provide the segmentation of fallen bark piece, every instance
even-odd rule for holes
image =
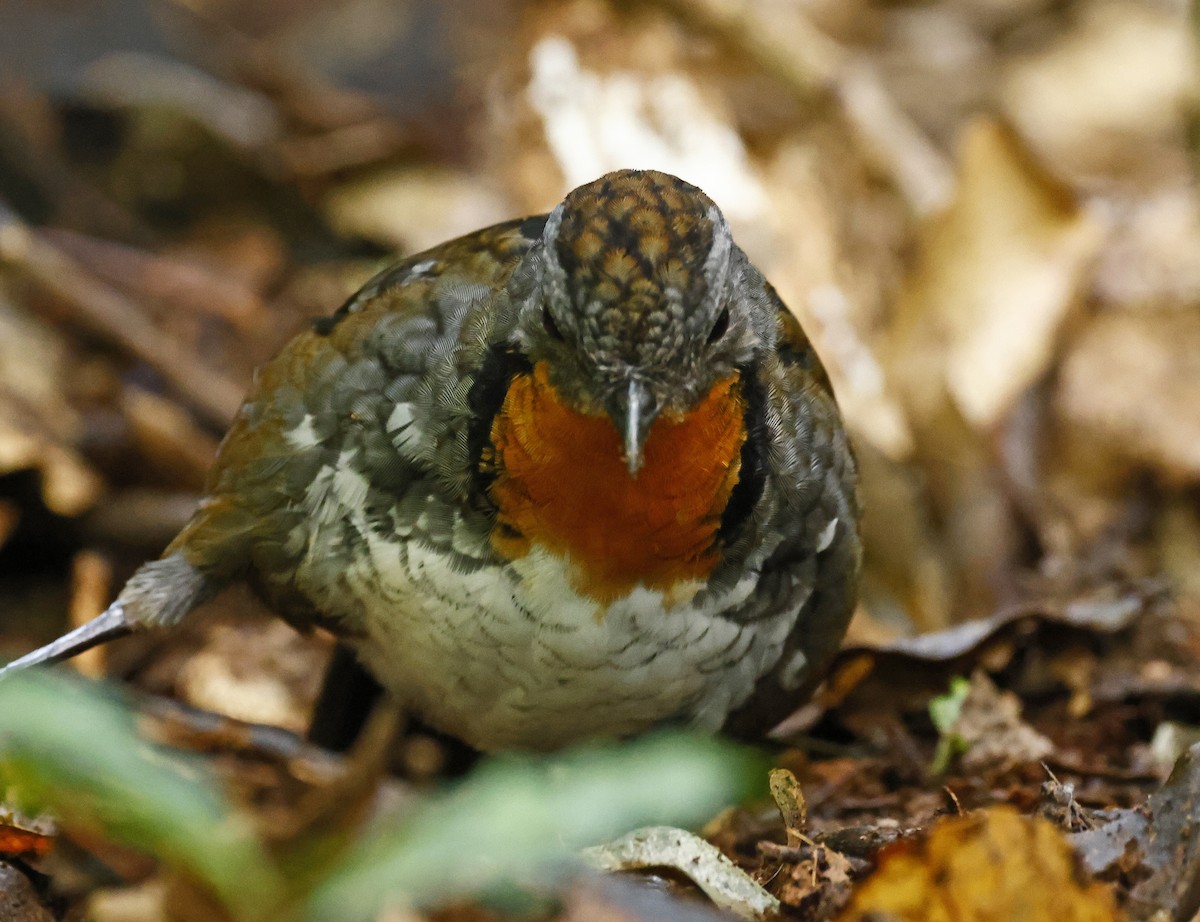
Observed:
[[[1130,911],[1134,919],[1150,919],[1163,912],[1175,920],[1192,919],[1200,909],[1200,744],[1195,744],[1180,757],[1165,784],[1140,809],[1112,811],[1113,820],[1103,826],[1076,835],[1070,838],[1085,865],[1093,873],[1124,877],[1137,881],[1130,892]]]
[[[596,868],[605,871],[624,871],[651,868],[672,868],[686,875],[719,907],[731,911],[743,919],[760,920],[779,911],[781,903],[747,874],[737,867],[714,846],[693,834],[681,829],[656,825],[637,830],[611,842],[583,850],[583,857]]]
[[[1021,719],[1021,704],[1016,695],[999,689],[981,669],[972,674],[969,689],[957,719],[948,731],[962,741],[965,749],[961,758],[962,767],[975,775],[987,772],[1002,773],[1017,765],[1037,762],[1049,756],[1053,750],[1052,742]]]
[[[0,918],[6,922],[53,922],[54,916],[43,903],[30,880],[16,868],[6,863],[0,862]]]

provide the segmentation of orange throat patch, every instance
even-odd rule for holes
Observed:
[[[644,465],[635,477],[629,474],[623,455],[622,440],[610,418],[582,414],[565,405],[554,391],[544,361],[537,364],[532,373],[514,378],[490,432],[496,476],[489,493],[499,512],[491,543],[497,552],[509,559],[519,559],[537,547],[569,561],[572,585],[578,592],[606,605],[639,586],[663,591],[671,598],[694,595],[696,584],[709,576],[718,561],[717,530],[739,474],[741,449],[745,439],[744,404],[736,374],[718,382],[694,410],[679,418],[659,417],[652,425],[644,449]]]

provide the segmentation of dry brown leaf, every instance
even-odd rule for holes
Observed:
[[[42,857],[50,852],[54,841],[51,837],[15,827],[0,822],[0,856],[7,858],[17,858],[21,857],[32,858]]]
[[[889,639],[896,637],[896,620],[877,617],[876,612],[886,612],[894,606],[900,606],[918,633],[934,631],[947,625],[952,604],[954,579],[942,548],[940,535],[929,506],[927,477],[913,465],[895,464],[872,446],[860,443],[858,453],[861,495],[864,509],[862,524],[865,545],[869,550],[871,564],[864,574],[862,600],[876,627],[891,628]],[[860,617],[851,626],[851,637],[864,626]]]
[[[1094,276],[1094,296],[1100,304],[1113,306],[1150,304],[1182,307],[1200,302],[1200,190],[1184,162],[1179,169],[1159,177],[1159,185],[1136,198],[1121,201],[1114,213],[1113,232],[1097,261]]]
[[[949,606],[959,616],[984,614],[995,605],[994,588],[1013,561],[1018,541],[1007,488],[999,471],[991,438],[1028,388],[1048,371],[1061,327],[1076,296],[1085,268],[1102,239],[1099,225],[1078,206],[1067,190],[1034,162],[1013,133],[995,121],[977,120],[964,131],[959,189],[949,210],[923,230],[920,254],[899,301],[886,349],[888,372],[901,397],[915,435],[917,461],[926,477],[935,520],[941,519],[941,550],[953,574]]]
[[[1194,617],[1200,605],[1200,509],[1189,499],[1175,500],[1167,505],[1157,528],[1156,543],[1164,571],[1181,598],[1185,600],[1184,610]],[[0,509],[0,534],[2,534],[2,509]]]
[[[134,386],[123,387],[119,405],[129,425],[130,435],[135,445],[157,475],[182,489],[202,490],[219,443],[181,407],[169,399]]]
[[[8,500],[0,499],[0,547],[1,549],[15,531],[21,517],[21,511],[18,505]]]
[[[1200,839],[1197,835],[1197,818],[1200,814],[1200,744],[1193,744],[1179,757],[1164,785],[1137,808],[1105,811],[1104,824],[1070,837],[1083,866],[1091,872],[1120,879],[1129,887],[1128,906],[1136,919],[1194,919],[1200,911],[1200,889],[1195,885],[1200,876]]]
[[[72,563],[69,615],[70,623],[73,628],[81,626],[103,612],[111,598],[113,574],[111,564],[103,555],[95,551],[83,550],[76,554]],[[92,678],[102,678],[105,672],[105,655],[103,647],[95,647],[85,651],[73,659],[72,667],[83,674]]]
[[[101,489],[100,479],[72,447],[79,427],[78,416],[65,399],[68,359],[66,345],[51,328],[0,302],[0,474],[29,469],[41,471],[44,503],[54,512],[66,516],[80,515],[93,504]]]
[[[10,304],[6,290],[0,290],[0,388],[14,400],[47,412],[59,426],[73,425],[75,417],[64,397],[64,377],[69,358],[67,342],[51,327]]]
[[[178,673],[176,681],[178,694],[192,706],[227,715],[239,720],[276,726],[299,732],[306,728],[325,659],[322,649],[281,622],[273,621],[215,625],[208,634],[205,646],[188,659]]]
[[[1018,396],[1047,370],[1059,329],[1074,299],[1085,268],[1103,239],[1100,224],[1077,205],[1069,191],[1032,160],[1016,135],[995,121],[979,120],[967,126],[963,139],[959,190],[949,210],[925,231],[920,259],[900,301],[893,330],[892,366],[898,377],[915,424],[925,426],[938,414],[944,387],[965,419],[978,431],[992,427],[1009,412]]]
[[[1139,495],[1132,488],[1141,474],[1151,471],[1155,482],[1186,488],[1200,480],[1200,425],[1195,409],[1200,399],[1200,316],[1192,309],[1106,311],[1089,320],[1073,337],[1064,355],[1050,403],[1056,421],[1045,455],[1045,501],[1039,510],[1045,520],[1042,539],[1064,560],[1122,526]],[[1196,543],[1185,516],[1172,515],[1167,507],[1158,524],[1162,564],[1186,594],[1196,598],[1194,581]]]
[[[884,851],[877,871],[857,889],[839,922],[883,922],[1006,922],[1017,919],[1025,922],[1113,922],[1121,918],[1109,889],[1084,877],[1062,833],[1046,820],[1022,817],[1014,809],[1003,806],[940,821],[922,844],[905,842]]]
[[[1193,483],[1200,479],[1200,383],[1200,315],[1194,309],[1151,313],[1106,314],[1096,317],[1074,341],[1066,357],[1056,397],[1058,412],[1090,447],[1094,458],[1122,459],[1155,468],[1168,482]]]
[[[1053,750],[1052,742],[1021,720],[1021,703],[1014,694],[999,689],[983,671],[977,671],[972,675],[970,688],[959,715],[949,731],[963,741],[966,748],[961,760],[963,768],[974,774],[986,771],[1002,771],[1019,764],[1036,762],[1048,756]]]
[[[1127,177],[1131,168],[1153,166],[1157,159],[1148,142],[1179,128],[1186,101],[1194,96],[1195,52],[1186,5],[1110,2],[1082,5],[1076,27],[1038,54],[1013,60],[999,91],[1005,108],[1037,146],[1064,168],[1086,171],[1107,171]]]
[[[27,426],[25,414],[11,414],[12,407],[4,405],[0,395],[0,474],[28,469],[38,470],[42,477],[42,496],[47,508],[59,515],[71,517],[80,515],[92,506],[101,492],[102,484],[98,475],[73,449],[52,439],[39,425]]]
[[[322,205],[331,223],[339,232],[348,236],[359,235],[415,253],[457,236],[511,217],[512,206],[484,182],[462,171],[426,167],[380,170],[334,187]]]
[[[774,890],[781,903],[802,913],[802,918],[826,919],[835,911],[845,905],[851,894],[852,880],[852,864],[846,856],[822,844],[813,849],[807,857],[784,866],[781,876],[772,881]]]
[[[88,898],[86,918],[95,922],[160,922],[169,918],[167,902],[168,892],[167,883],[158,875],[133,886],[98,890]]]

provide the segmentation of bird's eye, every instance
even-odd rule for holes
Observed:
[[[542,317],[543,326],[547,333],[554,339],[559,341],[563,341],[564,337],[556,324],[548,307],[543,306]]]
[[[730,312],[727,306],[721,312],[708,335],[707,342],[713,344],[723,337],[728,329],[730,318]]]

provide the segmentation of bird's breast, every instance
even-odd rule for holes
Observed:
[[[718,534],[721,518],[738,478],[742,445],[746,439],[745,408],[737,374],[719,380],[692,411],[675,417],[661,416],[653,423],[644,448],[644,464],[635,476],[629,473],[616,427],[607,416],[582,414],[567,405],[553,389],[545,363],[537,363],[531,373],[514,376],[491,429],[491,459],[495,475],[488,491],[498,513],[491,544],[500,555],[515,561],[537,548],[568,560],[574,590],[605,605],[640,586],[670,595],[681,587],[698,585],[710,575],[719,558]]]

